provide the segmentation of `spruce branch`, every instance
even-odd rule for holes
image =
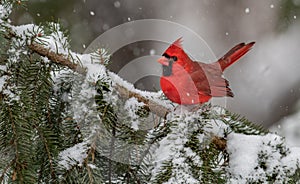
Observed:
[[[78,64],[74,63],[65,55],[54,52],[40,44],[34,43],[28,44],[28,48],[32,51],[40,55],[45,57],[59,65],[67,67],[73,71],[84,75],[86,74],[86,69],[81,66]],[[165,119],[167,115],[170,111],[171,110],[166,107],[161,105],[145,97],[140,94],[130,90],[126,88],[120,84],[116,84],[116,89],[121,97],[127,99],[131,98],[132,97],[136,98],[139,102],[143,102],[145,105],[146,110],[150,111],[160,117]]]
[[[58,53],[53,51],[41,44],[37,43],[36,43],[32,40],[30,41],[32,42],[27,45],[30,50],[35,53],[36,53],[41,56],[46,57],[53,62],[59,65],[64,66],[72,70],[73,71],[83,75],[86,75],[87,71],[86,68],[85,68],[78,64],[73,62],[71,58],[63,54]],[[140,102],[143,102],[145,105],[145,109],[152,112],[153,113],[162,118],[166,119],[166,117],[171,110],[164,106],[159,104],[158,103],[143,96],[142,95],[131,90],[126,88],[120,84],[116,84],[116,86],[115,87],[119,94],[122,98],[127,99],[134,97],[135,98]],[[5,35],[6,40],[7,39],[11,39],[13,37],[18,37],[18,35],[11,30],[9,30],[7,35]],[[37,34],[33,39],[38,36]]]
[[[40,130],[40,129],[37,125],[36,129],[39,135],[42,140],[43,145],[46,151],[46,152],[50,165],[49,164],[51,177],[55,180],[56,179],[55,176],[55,171],[53,163],[53,159],[51,153],[51,151],[48,145],[47,140],[43,134],[42,130]]]

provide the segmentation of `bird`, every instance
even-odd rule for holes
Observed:
[[[166,49],[162,55],[162,57],[157,60],[162,66],[162,75],[160,78],[160,83],[161,89],[166,97],[173,102],[182,105],[189,105],[202,104],[208,102],[213,97],[235,97],[229,86],[229,82],[223,76],[223,71],[248,52],[256,42],[244,43],[239,43],[231,49],[222,57],[216,61],[211,63],[205,63],[197,61],[193,61],[184,50],[182,46],[182,37],[175,41]]]

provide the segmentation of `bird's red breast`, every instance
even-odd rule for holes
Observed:
[[[249,51],[254,44],[254,42],[247,44],[242,43],[237,45],[216,62],[208,64],[192,61],[184,51],[181,44],[181,37],[172,44],[169,47],[158,61],[163,67],[163,74],[160,80],[161,89],[170,100],[176,103],[185,105],[200,104],[204,103],[210,100],[211,97],[221,97],[226,96],[233,97],[233,93],[229,87],[228,81],[222,76],[225,69],[232,64]]]

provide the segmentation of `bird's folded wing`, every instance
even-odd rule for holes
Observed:
[[[212,96],[215,97],[219,97],[228,96],[232,97],[234,96],[230,88],[229,87],[229,82],[222,76],[222,72],[218,65],[214,64],[207,64],[199,63],[200,69],[195,70],[191,75],[196,86],[199,92],[199,94]]]

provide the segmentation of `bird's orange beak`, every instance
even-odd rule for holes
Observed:
[[[169,61],[166,57],[162,57],[160,58],[156,61],[162,64],[162,65],[167,66],[169,65]]]

